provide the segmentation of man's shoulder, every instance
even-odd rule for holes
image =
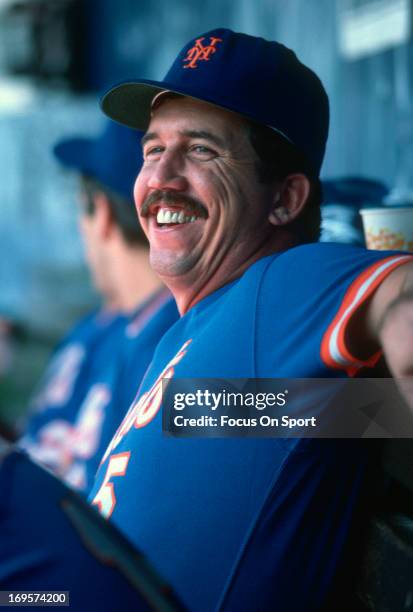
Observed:
[[[75,322],[62,339],[60,344],[65,344],[73,341],[85,339],[106,328],[109,321],[106,321],[102,310],[98,309],[94,309],[88,312]]]
[[[349,257],[356,257],[368,252],[365,248],[352,245],[339,243],[316,242],[314,243],[306,243],[295,246],[272,256],[274,262],[277,262],[278,265],[284,265],[291,262],[296,261],[304,266],[311,265],[314,261],[325,260],[333,258],[340,260]]]
[[[298,312],[303,305],[314,304],[316,300],[323,302],[340,303],[343,299],[343,294],[359,279],[363,280],[366,275],[374,275],[378,267],[398,255],[391,252],[371,251],[361,247],[336,243],[310,243],[294,247],[263,259],[252,273],[260,278],[257,284],[256,312],[262,314],[264,303],[271,313],[282,311],[284,315],[292,309]]]
[[[293,276],[298,281],[302,278],[327,275],[337,275],[337,279],[341,273],[354,268],[361,269],[397,253],[380,251],[372,251],[365,248],[352,245],[337,243],[308,243],[299,245],[266,258],[262,261],[268,263],[265,267],[265,273],[270,275]]]
[[[241,287],[251,287],[252,283],[258,284],[262,281],[279,282],[284,278],[295,279],[299,282],[300,277],[307,277],[312,274],[322,274],[323,268],[330,267],[327,262],[334,262],[338,269],[346,266],[346,262],[362,259],[366,249],[335,243],[309,243],[293,247],[289,249],[271,254],[260,259],[250,266],[238,282]]]
[[[220,309],[224,306],[228,307],[228,302],[237,301],[237,313],[241,306],[251,305],[263,293],[271,292],[275,298],[283,288],[285,284],[299,286],[302,278],[307,280],[314,276],[324,277],[349,266],[350,262],[363,260],[363,254],[369,252],[365,249],[337,243],[309,243],[301,245],[260,258],[249,267],[238,280],[220,289],[205,302]],[[231,317],[237,316],[232,312]]]

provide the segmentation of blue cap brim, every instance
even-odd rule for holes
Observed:
[[[216,107],[230,111],[261,123],[259,119],[251,114],[244,113],[230,104],[217,104],[213,96],[209,95],[207,91],[198,96],[193,95],[193,91],[188,90],[183,87],[178,87],[174,84],[167,81],[157,81],[142,79],[143,80],[122,82],[109,89],[103,96],[100,103],[102,111],[109,117],[119,123],[134,129],[146,131],[151,119],[151,105],[155,96],[165,90],[197,100],[209,103]],[[288,141],[293,144],[290,138],[280,130],[273,126],[268,126]]]
[[[103,112],[109,117],[117,122],[134,129],[146,130],[151,118],[151,104],[154,96],[165,89],[186,95],[186,92],[180,91],[164,82],[145,80],[139,81],[129,81],[120,83],[107,91],[101,99],[101,107]]]

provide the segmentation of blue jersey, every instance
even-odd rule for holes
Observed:
[[[107,361],[107,368],[97,368],[97,374],[100,370],[99,381],[92,386],[88,394],[89,398],[95,392],[100,393],[101,387],[105,385],[108,401],[104,409],[104,417],[93,421],[98,426],[98,438],[93,455],[84,463],[85,477],[85,491],[89,491],[93,484],[99,463],[109,443],[133,400],[136,396],[142,381],[152,359],[156,347],[163,334],[180,318],[175,302],[168,290],[162,290],[150,298],[135,314],[128,322],[123,331],[121,343],[115,359],[112,352],[112,359]]]
[[[33,413],[28,422],[25,435],[18,444],[27,450],[31,456],[48,467],[75,487],[81,489],[86,487],[84,471],[77,463],[76,458],[86,459],[94,454],[97,440],[97,422],[108,399],[106,388],[102,387],[88,397],[88,392],[99,374],[103,363],[105,371],[109,355],[116,353],[117,347],[128,319],[123,315],[102,309],[88,316],[79,323],[58,346],[46,370],[45,375],[32,402]]]
[[[134,397],[150,361],[159,338],[178,317],[177,309],[168,291],[162,290],[149,298],[131,317],[117,316],[101,335],[80,369],[76,387],[63,403],[51,405],[35,415],[21,444],[34,458],[51,469],[72,486],[86,493],[93,482],[100,458]],[[47,385],[53,388],[53,381]]]
[[[65,406],[71,401],[76,402],[76,395],[82,387],[83,381],[101,339],[114,328],[118,327],[123,319],[119,314],[105,309],[100,309],[89,314],[79,321],[57,346],[46,368],[45,373],[31,402],[30,408],[37,415],[32,417],[31,425],[38,416],[41,421],[43,415],[50,411],[57,410]]]
[[[11,591],[69,591],[70,610],[81,612],[88,610],[134,612],[148,612],[155,609],[154,604],[162,602],[170,612],[178,609],[165,583],[157,577],[137,551],[133,551],[128,543],[106,523],[102,525],[100,516],[76,494],[51,474],[34,463],[23,453],[11,452],[3,460],[0,466],[0,589]]]
[[[162,379],[177,378],[346,377],[365,365],[375,365],[378,354],[363,362],[351,353],[345,342],[345,330],[352,316],[391,271],[412,257],[368,251],[343,245],[319,244],[302,246],[257,261],[238,279],[214,292],[195,305],[162,337],[141,391],[115,435],[104,456],[90,500],[125,533],[134,544],[143,550],[172,584],[191,611],[213,611],[227,589],[228,610],[312,610],[321,604],[335,571],[346,538],[352,511],[362,480],[364,465],[363,450],[351,440],[343,446],[329,441],[289,439],[178,439],[163,436],[161,415]],[[249,576],[240,586],[236,576],[245,577],[245,567],[254,567],[252,583]]]

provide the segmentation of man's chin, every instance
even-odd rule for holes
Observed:
[[[167,279],[176,280],[187,276],[193,272],[195,263],[193,255],[179,255],[175,252],[155,251],[151,248],[150,257],[150,262],[151,266],[161,279],[166,281]]]

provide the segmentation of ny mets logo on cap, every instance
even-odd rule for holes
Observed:
[[[189,49],[186,56],[182,62],[190,62],[182,67],[187,68],[191,68],[193,69],[198,67],[197,64],[198,61],[209,61],[210,55],[216,52],[216,44],[219,42],[223,42],[221,38],[214,37],[210,37],[210,41],[209,45],[204,45],[203,42],[206,37],[202,37],[195,40],[195,44]]]

